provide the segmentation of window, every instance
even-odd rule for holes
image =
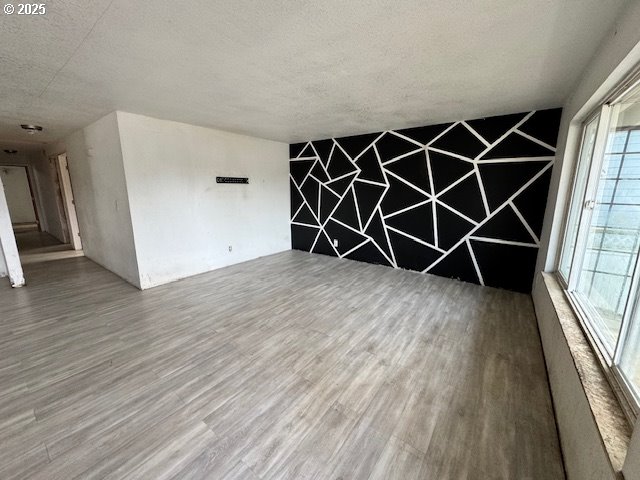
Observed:
[[[627,400],[637,416],[640,403],[640,304],[638,300],[640,277],[638,255],[640,248],[640,82],[616,100],[601,107],[585,122],[570,207],[568,213],[563,246],[558,269],[581,318],[610,367],[614,378],[618,379]]]
[[[575,184],[576,190],[573,197],[567,226],[566,251],[562,258],[560,266],[560,271],[566,280],[568,276],[575,249],[576,238],[582,205],[582,200],[586,186],[586,180],[593,153],[597,128],[600,116],[598,114],[595,118],[588,122],[584,130],[583,140],[580,157],[578,173]]]

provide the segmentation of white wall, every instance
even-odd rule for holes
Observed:
[[[140,277],[141,288],[146,288],[239,262],[290,249],[288,159],[288,145],[236,134],[122,112],[117,113]],[[216,184],[216,176],[244,176],[250,179],[248,185]]]
[[[564,462],[568,480],[612,480],[616,478],[614,470],[610,464],[576,367],[553,304],[542,277],[538,275],[534,282],[533,299],[540,332],[559,432]]]
[[[554,271],[559,247],[566,204],[573,179],[573,169],[580,138],[581,124],[585,117],[606,95],[640,60],[640,2],[630,1],[617,20],[614,27],[605,38],[564,106],[557,151],[537,265],[537,271]],[[599,439],[593,427],[591,415],[572,360],[561,337],[557,317],[550,311],[543,283],[539,276],[534,283],[533,293],[553,395],[562,446],[569,480],[601,480],[613,478],[608,460],[602,449],[597,447]],[[636,460],[640,455],[640,426],[634,433],[634,437],[623,472],[626,480],[640,480],[640,463]]]
[[[125,178],[116,116],[114,112],[66,138],[65,142],[69,167],[74,193],[84,252],[86,256],[140,288],[140,282]]]
[[[623,469],[625,480],[640,480],[640,428],[637,428],[633,435]],[[639,426],[638,422],[636,422],[636,426]]]
[[[22,223],[36,223],[36,216],[33,204],[27,173],[25,167],[8,166],[0,167],[0,177],[4,185],[6,200],[8,205],[10,217],[13,224]]]

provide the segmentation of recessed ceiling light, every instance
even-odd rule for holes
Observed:
[[[25,130],[30,134],[34,134],[43,130],[43,127],[38,125],[28,124],[21,124],[21,128]]]
[[[4,152],[8,154],[16,154],[17,152],[17,150],[13,149],[4,149]]]

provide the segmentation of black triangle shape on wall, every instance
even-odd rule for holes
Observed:
[[[469,158],[474,158],[482,152],[486,147],[471,131],[462,124],[458,124],[431,144],[431,147],[443,150]]]
[[[346,258],[358,261],[375,264],[383,265],[388,266],[393,266],[389,262],[376,246],[370,241],[368,241],[363,245],[347,255],[346,254]]]
[[[320,188],[320,217],[319,215],[320,222],[324,224],[329,217],[332,212],[341,198],[334,194],[333,192],[323,185],[321,185]]]
[[[517,129],[553,147],[556,146],[557,139],[561,118],[562,108],[551,109],[536,111],[526,122]]]
[[[327,174],[322,166],[320,162],[315,162],[315,166],[311,169],[310,174],[312,175],[322,183],[325,183],[329,181],[329,178]]]
[[[483,182],[488,204],[491,211],[493,211],[506,201],[529,181],[545,167],[549,164],[549,161],[540,161],[510,162],[490,163],[480,163],[478,167]]]
[[[318,196],[319,192],[319,183],[312,178],[308,178],[302,186],[301,188],[301,192],[314,213],[318,214],[319,200]]]
[[[358,230],[360,229],[356,208],[355,199],[352,189],[349,189],[343,197],[338,206],[330,217]]]
[[[378,133],[371,134],[367,134],[347,137],[342,137],[336,140],[339,144],[349,156],[352,159],[356,159],[367,147],[373,143],[376,138],[381,134]]]
[[[334,143],[332,139],[328,139],[326,140],[321,140],[312,142],[313,145],[318,155],[320,160],[324,164],[325,168],[329,161],[330,154],[333,147]]]
[[[317,226],[317,221],[308,206],[304,204],[296,216],[291,221],[308,225]]]
[[[474,232],[474,236],[526,243],[533,243],[534,240],[511,207],[507,205],[497,213],[483,225]]]
[[[469,162],[448,155],[433,151],[429,151],[428,155],[433,179],[434,187],[437,194],[474,169],[473,164]]]
[[[330,240],[327,237],[324,231],[321,231],[320,235],[319,235],[315,245],[313,248],[312,253],[317,253],[332,256],[337,256],[335,251],[331,244]]]
[[[330,181],[330,182],[326,183],[326,187],[330,188],[334,192],[340,197],[341,197],[350,186],[357,174],[358,173],[354,173],[345,177]]]
[[[433,217],[433,210],[432,201],[412,209],[385,219],[386,226],[394,228],[433,245],[435,240],[434,238]]]
[[[507,136],[504,140],[494,146],[479,158],[482,160],[508,158],[539,157],[543,157],[547,156],[551,157],[555,155],[555,152],[515,132]]]
[[[289,158],[292,159],[297,157],[302,151],[305,147],[307,143],[303,142],[304,143],[290,144],[289,147]]]
[[[339,244],[335,247],[339,254],[343,255],[362,243],[368,239],[361,234],[354,231],[330,219],[325,226],[325,230],[330,240],[337,239]]]
[[[422,271],[432,264],[442,254],[434,249],[413,240],[403,235],[397,233],[392,230],[388,231],[391,243],[395,256],[396,263],[398,267],[417,271]]]
[[[532,285],[538,249],[533,247],[519,246],[470,240],[471,245],[482,276],[486,286],[508,289],[530,294]]]
[[[421,146],[397,136],[390,132],[386,132],[381,138],[376,141],[375,145],[380,157],[380,159],[383,163],[394,158],[405,154],[423,148]]]
[[[300,185],[301,183],[310,171],[314,164],[316,160],[296,160],[290,162],[290,171],[291,175],[296,183]]]
[[[379,211],[376,211],[372,217],[370,222],[364,233],[373,239],[373,241],[382,249],[389,259],[393,258],[390,245],[389,244],[385,232],[385,227]]]
[[[427,193],[431,193],[430,183],[427,169],[426,156],[424,150],[419,152],[409,155],[401,159],[385,165],[386,170],[395,174]]]
[[[298,210],[303,203],[303,197],[294,183],[290,178],[290,199],[291,211],[290,216],[292,217]]]
[[[486,140],[490,143],[494,142],[512,128],[525,117],[528,113],[520,113],[516,114],[512,114],[472,120],[465,122]]]
[[[480,188],[477,180],[476,175],[471,175],[457,185],[440,196],[439,200],[468,217],[477,222],[482,221],[486,216],[486,214]]]
[[[380,164],[376,154],[374,148],[369,148],[360,156],[356,162],[357,165],[361,170],[357,177],[360,179],[381,183],[386,183],[386,181]]]
[[[551,177],[551,169],[550,168],[513,200],[513,202],[536,235],[540,238],[542,231],[546,203]]]
[[[383,214],[388,215],[396,212],[429,199],[429,197],[423,194],[390,175],[388,178],[389,183],[389,187],[385,194],[381,203]]]
[[[319,228],[291,224],[292,242],[292,248],[297,250],[310,251],[320,231]]]
[[[363,227],[367,224],[374,211],[377,207],[380,200],[384,194],[386,187],[362,182],[356,180],[353,185],[360,215]]]
[[[480,284],[466,241],[450,252],[432,268],[427,272],[435,275],[452,278],[471,283]]]
[[[447,250],[451,248],[473,229],[475,225],[471,223],[447,209],[441,205],[436,204],[436,213],[438,225],[438,247]]]
[[[299,156],[300,158],[307,157],[316,157],[316,153],[313,149],[310,142],[307,145],[302,151]]]
[[[327,170],[331,178],[335,179],[351,172],[357,171],[356,167],[340,148],[336,147],[333,151]]]

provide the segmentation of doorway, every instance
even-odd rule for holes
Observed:
[[[27,166],[23,166],[3,165],[0,169],[0,178],[4,187],[12,225],[14,232],[19,232],[40,231],[40,224],[38,216],[33,185],[29,171]]]
[[[11,178],[4,179],[5,189],[9,189],[7,197],[12,225],[22,265],[83,255],[82,245],[68,163],[66,154],[63,153],[49,158],[37,171],[37,186],[30,174],[29,167],[19,167],[26,173],[28,182],[18,181],[13,171]],[[27,209],[22,205],[22,210],[17,210],[11,206],[14,201],[13,189],[20,190],[22,195],[22,203],[26,203],[24,191],[28,191],[36,221],[31,223],[21,221],[27,218],[21,211]],[[38,203],[35,199],[40,192],[40,216],[38,212]]]

